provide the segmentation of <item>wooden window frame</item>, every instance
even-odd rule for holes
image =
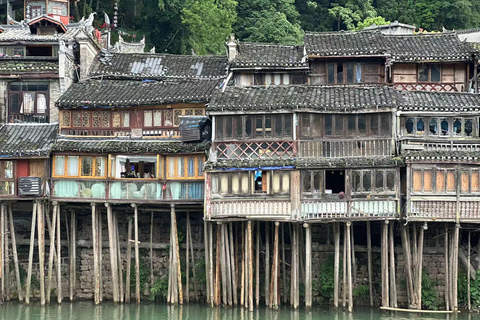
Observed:
[[[293,122],[293,114],[279,114],[271,113],[273,114],[251,115],[246,115],[238,116],[240,115],[228,116],[216,116],[216,126],[215,131],[216,141],[233,141],[258,140],[292,139],[294,127]],[[276,117],[281,116],[281,120],[282,132],[280,136],[276,136]],[[271,121],[271,136],[266,136],[266,117],[270,117]],[[262,135],[257,135],[256,124],[257,119],[262,120]],[[232,124],[231,129],[232,134],[231,137],[227,137],[227,129],[226,120],[228,119],[233,119],[229,122]],[[251,135],[247,135],[246,128],[246,124],[248,117],[252,122]],[[237,126],[238,122],[236,120],[240,117],[241,119],[240,123],[242,127],[241,130],[242,133],[240,138],[237,137]],[[286,134],[286,122],[287,117],[290,117],[290,134]],[[219,135],[220,132],[221,138]]]
[[[388,186],[388,174],[393,173],[396,178],[396,169],[352,169],[348,172],[350,179],[350,186],[348,186],[352,195],[391,195],[396,194],[397,190],[397,185],[398,184],[394,183],[394,189],[389,191]],[[368,191],[364,190],[363,178],[365,173],[370,173],[371,189],[372,190]],[[357,172],[360,173],[360,178],[359,182],[360,186],[360,191],[355,191],[353,184],[353,174]],[[379,187],[377,186],[376,179],[377,173],[381,173],[383,177],[382,185],[379,192]]]
[[[423,116],[407,116],[401,118],[401,131],[404,136],[427,137],[452,138],[463,138],[467,139],[478,138],[480,134],[480,117],[473,116],[467,117],[462,116],[458,117],[446,116],[448,117],[437,116],[433,117],[429,116],[421,117]],[[461,131],[459,135],[455,135],[453,131],[453,126],[456,119],[459,119],[461,122]],[[449,131],[447,135],[441,135],[441,122],[447,119]],[[472,132],[470,136],[466,135],[465,130],[466,120],[472,120]],[[417,130],[417,124],[419,120],[423,120],[424,124],[425,130],[423,134],[419,134]],[[436,120],[437,130],[436,134],[430,133],[430,124],[431,120]],[[413,123],[413,133],[408,133],[406,129],[406,124],[409,119],[412,119]]]
[[[203,168],[201,177],[198,173],[199,169],[199,163],[201,162],[203,167],[204,159],[204,155],[184,155],[180,156],[166,156],[166,173],[167,171],[166,178],[168,180],[195,180],[204,179],[205,173]],[[188,158],[195,158],[194,172],[196,174],[192,177],[188,177]],[[184,176],[178,176],[177,159],[182,157],[182,161],[185,169]],[[169,176],[170,168],[170,159],[174,158],[174,176]]]
[[[52,165],[52,178],[59,178],[82,179],[107,179],[108,173],[108,167],[109,165],[107,156],[87,155],[68,155],[58,154],[53,156]],[[68,156],[78,156],[79,160],[78,167],[78,176],[72,176],[68,175]],[[93,157],[92,168],[92,176],[82,176],[82,161],[84,157]],[[64,156],[64,175],[55,175],[55,169],[57,158],[57,156]],[[97,176],[95,173],[97,158],[104,158],[104,163],[105,167],[104,169],[105,173],[104,176]]]
[[[318,62],[314,63],[314,67],[311,68],[311,70],[318,73],[312,73],[312,75],[325,76],[325,82],[322,84],[333,85],[350,85],[369,84],[373,84],[384,83],[378,79],[385,76],[381,74],[380,65],[378,62],[355,61],[342,61],[334,60],[332,61],[328,61]],[[353,64],[353,75],[352,82],[348,82],[347,69],[348,64]],[[338,65],[342,64],[343,72],[342,77],[343,77],[341,82],[339,82],[337,77],[338,73]],[[365,76],[371,76],[376,75],[378,80],[375,82],[365,82]],[[356,82],[356,72],[359,64],[361,67],[361,78],[360,82]],[[329,64],[333,64],[333,82],[329,82]],[[366,67],[370,65],[376,66],[377,71],[376,73],[366,72]],[[324,64],[324,69],[325,73],[319,73],[320,69],[319,65]]]
[[[302,198],[322,198],[324,193],[325,187],[325,170],[302,170],[301,175],[301,194]],[[317,172],[320,176],[320,190],[319,188],[317,192],[312,191],[316,189],[314,184],[315,174],[317,174]],[[303,179],[307,179],[310,180],[310,192],[306,192],[304,189]]]
[[[417,83],[442,83],[443,67],[444,66],[440,63],[424,63],[422,64],[417,64]],[[436,81],[431,80],[431,76],[432,66],[434,65],[438,65],[440,70],[439,71],[440,77],[439,75],[439,80],[434,80]],[[423,66],[421,65],[425,65],[427,69],[428,74],[427,76],[427,80],[420,80],[420,68]],[[454,71],[455,73],[455,68]]]
[[[16,195],[17,192],[16,187],[16,161],[10,160],[0,160],[0,181],[1,185],[0,187],[3,188],[3,184],[6,183],[10,183],[14,185],[10,188],[13,188],[12,193],[4,194],[0,193],[0,197],[5,197],[12,196]],[[6,178],[5,175],[6,165],[7,161],[12,163],[12,178]],[[4,192],[4,190],[1,191]]]
[[[446,195],[456,195],[459,187],[459,175],[457,172],[457,167],[442,167],[430,166],[428,167],[412,167],[411,182],[411,188],[410,192],[414,195],[419,194],[424,194],[433,195],[437,194]],[[432,191],[425,190],[425,172],[431,172],[432,176]],[[448,185],[448,172],[453,172],[454,176],[454,181],[455,191],[448,191],[447,187]],[[414,191],[414,184],[415,172],[420,172],[421,182],[420,180],[421,190],[419,191]],[[443,190],[439,190],[437,184],[437,175],[441,170],[444,174]],[[471,186],[471,183],[468,184]]]
[[[46,116],[48,119],[50,112],[50,99],[49,92],[50,86],[48,82],[42,85],[47,85],[47,90],[31,91],[33,90],[23,90],[23,87],[20,91],[15,91],[11,90],[11,86],[17,83],[16,82],[8,84],[8,109],[9,115],[23,115],[42,116]],[[19,102],[19,108],[20,110],[24,98],[24,94],[34,94],[34,112],[32,113],[18,112],[13,112],[12,107],[12,98],[14,94],[19,96],[18,104]],[[39,113],[37,103],[37,94],[41,94],[45,95],[46,104],[46,108],[44,113]],[[28,82],[19,81],[19,85],[24,86],[24,82],[28,87]]]

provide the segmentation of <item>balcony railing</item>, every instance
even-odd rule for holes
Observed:
[[[8,122],[11,123],[48,123],[49,121],[49,116],[47,115],[43,115],[23,114],[12,114],[8,116]]]
[[[393,86],[395,89],[413,91],[411,90],[432,91],[455,92],[458,92],[457,84],[453,83],[394,83]]]
[[[476,220],[480,219],[480,199],[461,198],[457,201],[454,197],[450,199],[414,200],[410,201],[410,211],[408,219],[425,219],[440,220],[444,219],[451,220],[456,220],[457,216],[457,206],[458,208],[459,220]]]
[[[288,219],[292,216],[291,200],[270,200],[251,199],[247,200],[215,200],[211,202],[211,218],[233,218],[237,217],[248,218],[271,218]]]
[[[218,159],[267,159],[275,158],[286,159],[295,157],[294,141],[261,141],[259,142],[225,142],[217,143],[216,146],[217,155]]]
[[[397,200],[393,199],[363,199],[341,200],[331,200],[310,199],[301,201],[302,219],[349,219],[372,218],[392,218],[397,217]]]
[[[164,183],[156,180],[148,180],[132,179],[109,181],[105,180],[65,179],[60,180],[54,180],[53,185],[54,189],[53,193],[53,197],[58,198],[81,199],[104,200],[108,199],[118,201],[128,200],[129,201],[145,201],[156,200],[160,201],[181,200],[203,200],[204,194],[204,181],[180,182],[168,182]]]
[[[61,133],[64,135],[81,136],[130,136],[130,130],[107,129],[82,129],[78,128],[80,129],[61,129]]]
[[[392,155],[391,139],[358,139],[341,140],[305,140],[299,141],[299,157],[307,158],[312,157],[348,157],[371,156],[388,156]]]

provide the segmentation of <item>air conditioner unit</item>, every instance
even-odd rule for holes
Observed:
[[[42,194],[42,178],[38,177],[22,177],[18,179],[18,189],[19,195],[24,196],[41,196]]]
[[[182,142],[208,141],[211,139],[211,122],[209,118],[205,116],[180,116],[180,125],[179,127]]]

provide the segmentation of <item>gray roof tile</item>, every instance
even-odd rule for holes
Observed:
[[[304,58],[304,47],[302,46],[287,45],[239,42],[238,47],[238,53],[236,58],[232,62],[232,67],[243,68],[261,67],[270,68],[308,67],[308,64]]]
[[[35,156],[48,156],[54,143],[58,129],[58,124],[8,124],[0,126],[0,157],[12,157]]]

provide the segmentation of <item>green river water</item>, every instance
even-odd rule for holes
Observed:
[[[155,319],[178,320],[309,320],[325,319],[340,320],[412,319],[419,320],[441,319],[480,320],[480,315],[463,313],[457,315],[443,314],[413,314],[401,312],[394,313],[382,311],[377,308],[356,308],[351,315],[347,312],[321,308],[314,308],[308,312],[304,308],[294,311],[287,307],[283,307],[276,311],[270,310],[263,307],[251,312],[239,307],[233,308],[226,308],[220,307],[213,309],[201,304],[194,304],[182,306],[169,306],[165,304],[143,304],[138,306],[134,304],[126,305],[116,305],[106,302],[99,306],[95,306],[91,301],[64,303],[60,306],[54,303],[43,308],[38,304],[32,304],[28,306],[12,302],[6,303],[0,306],[0,320],[135,320],[151,320]]]

